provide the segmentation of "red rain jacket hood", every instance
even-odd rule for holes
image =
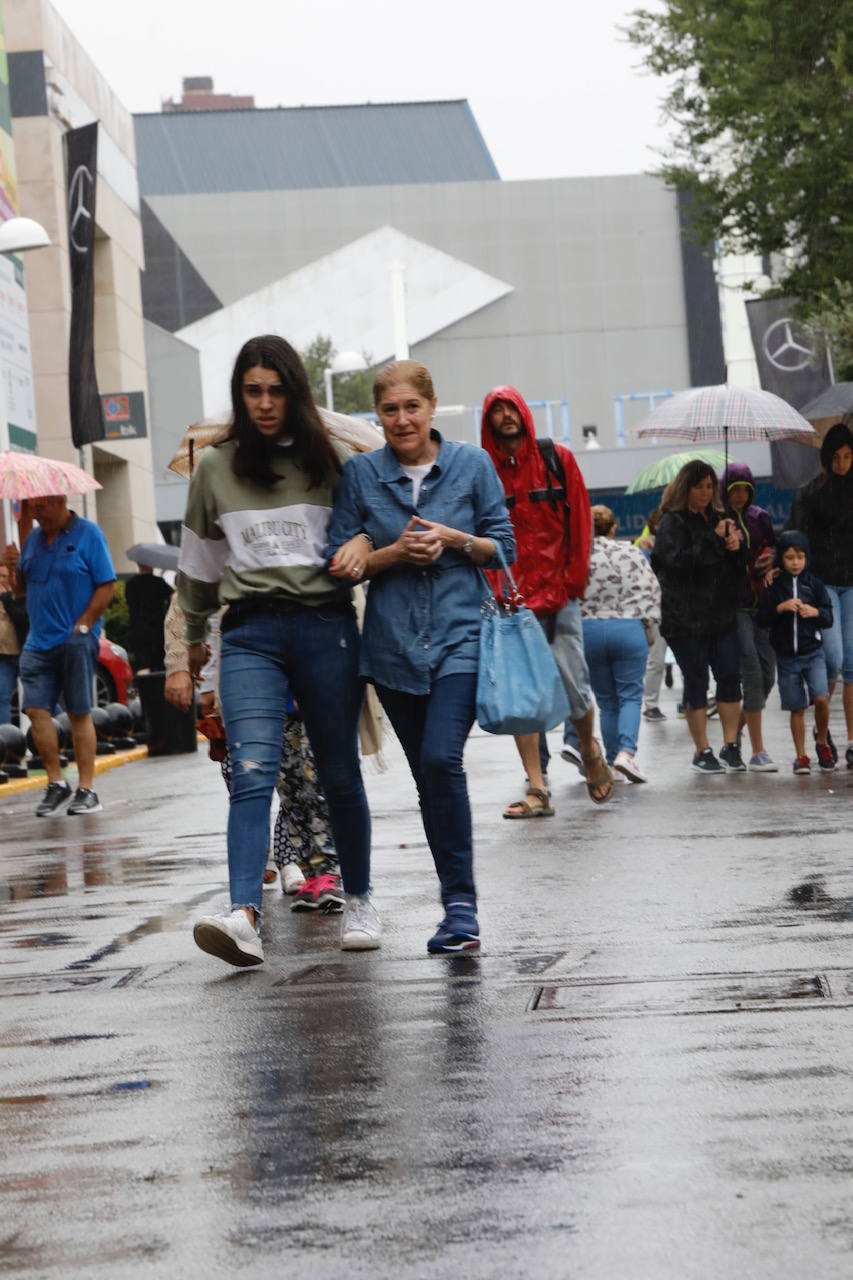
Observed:
[[[520,392],[510,385],[494,388],[487,396],[483,406],[480,442],[493,461],[507,497],[515,500],[510,505],[510,514],[517,541],[517,558],[513,567],[513,575],[528,607],[538,615],[556,613],[571,599],[583,597],[587,583],[592,533],[590,503],[585,484],[573,454],[563,445],[554,445],[565,472],[566,498],[569,508],[567,523],[562,502],[532,501],[529,494],[549,489],[549,485],[558,486],[560,482],[547,468],[538,448],[532,414]],[[505,454],[497,444],[489,420],[490,409],[498,399],[511,404],[519,411],[526,437],[513,457]],[[500,574],[489,573],[489,580],[497,594],[501,594]]]

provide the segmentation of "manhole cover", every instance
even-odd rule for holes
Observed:
[[[792,973],[694,975],[682,978],[602,979],[595,982],[569,982],[536,987],[528,1004],[528,1011],[561,1013],[573,1018],[658,1014],[683,1015],[790,1007],[795,1003],[800,1006],[829,1001],[849,1001],[853,991],[853,973],[845,971],[832,975]]]

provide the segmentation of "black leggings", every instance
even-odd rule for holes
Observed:
[[[710,668],[716,680],[716,700],[728,703],[741,702],[740,649],[737,630],[733,630],[717,636],[680,636],[667,638],[684,679],[683,701],[686,708],[696,710],[706,708]]]

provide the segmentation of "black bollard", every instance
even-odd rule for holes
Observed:
[[[32,732],[32,727],[27,728],[26,739],[26,745],[31,755],[30,768],[40,769],[44,767],[38,752]],[[59,751],[59,763],[63,768],[70,760],[65,753],[62,745],[63,733],[62,725],[56,717],[51,717],[55,729]]]
[[[132,735],[133,725],[133,718],[128,706],[118,702],[108,703],[105,709],[110,720],[111,734],[111,741],[118,750],[125,750],[133,748],[137,745],[135,739]]]
[[[105,708],[94,707],[91,714],[96,734],[96,755],[115,754],[116,748],[112,741],[112,730],[110,718]]]
[[[54,717],[54,723],[58,726],[57,730],[60,750],[68,762],[74,762],[73,738],[71,722],[67,712],[63,711]]]
[[[12,724],[2,724],[0,728],[0,739],[3,743],[4,758],[3,767],[9,777],[16,778],[24,778],[28,776],[28,770],[26,762],[27,745],[25,733],[17,726]]]
[[[136,744],[144,744],[147,740],[147,736],[145,728],[145,720],[142,708],[142,703],[140,697],[135,697],[129,702],[128,706],[132,719],[132,731]]]

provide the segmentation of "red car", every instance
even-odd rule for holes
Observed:
[[[97,706],[105,706],[111,702],[128,703],[128,688],[132,683],[133,675],[126,650],[121,646],[111,641],[102,633],[99,639],[98,657],[95,671],[97,702]]]

